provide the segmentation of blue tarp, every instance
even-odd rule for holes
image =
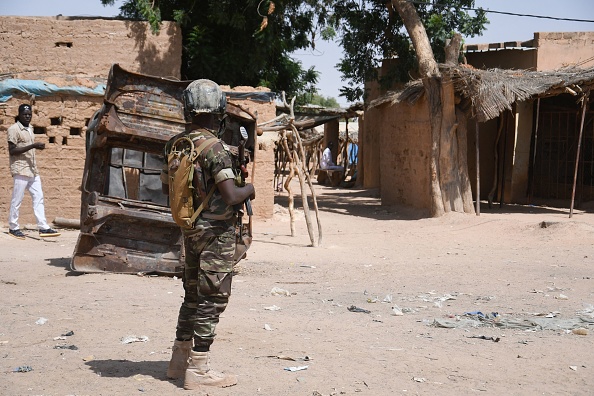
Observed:
[[[11,99],[14,93],[18,93],[33,94],[37,96],[70,95],[100,96],[104,96],[106,87],[105,84],[100,84],[93,88],[78,86],[64,86],[62,87],[39,80],[6,79],[4,80],[0,80],[0,102],[6,102]]]

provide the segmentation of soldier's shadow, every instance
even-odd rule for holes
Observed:
[[[109,359],[105,360],[92,360],[84,363],[88,366],[98,375],[102,377],[116,377],[123,378],[139,376],[149,376],[162,381],[176,382],[178,380],[172,380],[166,377],[166,373],[168,365],[168,361],[141,361],[137,362],[126,360],[116,360]]]

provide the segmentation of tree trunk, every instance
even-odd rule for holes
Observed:
[[[430,170],[431,212],[432,217],[438,217],[449,211],[466,212],[475,213],[472,204],[472,197],[468,203],[469,189],[466,155],[461,149],[466,147],[466,143],[461,141],[461,135],[465,135],[465,117],[459,120],[456,113],[454,90],[451,80],[448,75],[442,76],[434,57],[426,31],[413,5],[406,0],[392,0],[392,5],[398,12],[404,23],[413,44],[419,64],[419,71],[422,79],[429,108],[431,131],[431,147]],[[449,63],[456,64],[459,50],[461,37],[457,34],[450,42],[446,50]],[[464,129],[459,127],[464,122]]]

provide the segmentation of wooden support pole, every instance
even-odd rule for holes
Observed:
[[[576,187],[580,153],[583,130],[586,111],[588,105],[589,93],[582,98],[582,113],[581,122],[578,140],[576,159],[575,167],[573,184],[571,201],[569,217],[570,218],[572,217],[573,213],[574,204]]]
[[[530,187],[528,199],[528,203],[531,204],[534,190],[535,174],[535,170],[537,151],[538,134],[539,122],[540,102],[540,98],[538,98],[537,101],[536,123],[535,128],[534,139],[534,143],[532,163],[532,170],[531,174]]]
[[[480,172],[479,149],[479,123],[477,119],[475,125],[476,143],[476,199],[476,207],[475,211],[477,216],[480,216]]]

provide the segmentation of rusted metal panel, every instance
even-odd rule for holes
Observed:
[[[115,64],[110,71],[103,105],[90,121],[86,135],[86,157],[82,184],[81,203],[80,232],[71,263],[71,270],[83,272],[99,272],[179,274],[183,267],[183,240],[181,231],[172,219],[167,196],[161,192],[160,170],[164,161],[163,150],[166,143],[173,136],[184,131],[186,127],[183,109],[182,94],[190,81],[178,81],[128,72]],[[246,153],[249,159],[255,143],[255,130],[256,116],[240,106],[228,106],[226,128],[222,135],[231,146],[239,144],[241,125],[248,130]]]
[[[183,131],[185,127],[182,102],[182,92],[190,81],[176,81],[128,72],[117,65],[113,65],[109,75],[103,106],[94,116],[87,130],[87,153],[83,177],[81,200],[81,230],[71,262],[72,270],[82,272],[100,272],[180,274],[182,267],[182,236],[179,227],[173,222],[168,205],[167,196],[161,192],[160,173],[164,145],[171,137]]]

